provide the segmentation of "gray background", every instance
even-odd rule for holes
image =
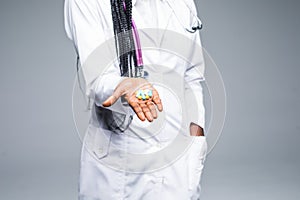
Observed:
[[[226,122],[223,133],[216,147],[207,160],[202,182],[203,200],[250,200],[254,199],[265,200],[300,199],[300,161],[299,157],[300,127],[299,121],[300,117],[299,93],[300,51],[300,2],[295,0],[251,0],[200,0],[198,4],[200,16],[205,26],[201,33],[203,45],[215,60],[222,74],[226,87],[228,102]],[[71,42],[67,40],[63,27],[63,1],[35,0],[2,0],[0,4],[0,52],[1,58],[0,89],[1,93],[0,104],[1,113],[0,120],[0,200],[32,199],[76,199],[81,145],[76,133],[72,118],[71,101],[72,86],[75,73],[75,54]]]

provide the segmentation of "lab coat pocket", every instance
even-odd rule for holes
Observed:
[[[129,113],[126,114],[124,113],[113,111],[112,110],[101,107],[96,107],[96,110],[97,118],[102,129],[112,131],[116,133],[124,132],[127,129],[131,122],[133,118],[133,116]]]
[[[203,170],[205,158],[206,158],[207,146],[206,137],[204,136],[190,136],[193,137],[193,141],[189,150],[189,152],[190,150],[188,163],[189,163],[188,169],[189,189],[192,193],[195,193],[200,191],[200,183],[201,175]]]
[[[93,148],[93,152],[99,160],[107,156],[109,151],[109,148],[111,140],[112,133],[110,132],[106,133],[108,134],[103,134],[98,132],[96,135],[94,142]]]
[[[101,129],[93,124],[89,124],[83,143],[84,147],[83,150],[87,150],[87,152],[94,156],[96,156],[97,159],[101,159],[108,155],[109,147],[111,140],[112,132],[110,131],[101,130]],[[84,161],[86,157],[87,156],[83,156],[82,155],[81,160]],[[83,155],[83,151],[82,154]]]

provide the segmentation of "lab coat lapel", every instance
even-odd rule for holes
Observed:
[[[135,6],[136,2],[136,0],[132,0],[132,6]]]
[[[155,43],[155,46],[159,47],[161,43],[164,36],[164,31],[168,26],[168,22],[169,24],[170,17],[172,17],[173,11],[168,5],[168,4],[167,0],[149,0],[150,1],[156,1],[156,10],[153,15],[157,15],[152,17],[158,22],[155,26],[151,27],[146,27],[140,20],[138,16],[134,19],[137,25],[137,28],[140,29],[139,32],[143,32],[147,37],[147,38],[153,40],[151,41]],[[138,3],[138,1],[143,1],[141,0],[132,0],[133,9],[133,13],[135,12],[136,6]],[[158,29],[156,31],[151,30],[148,34],[147,31],[143,31],[144,28]],[[168,0],[171,4],[175,0]]]
[[[160,5],[157,5],[157,9],[158,19],[161,19],[158,22],[158,27],[161,29],[165,30],[167,28],[169,21],[170,18],[173,12],[173,11],[168,5],[168,3],[172,4],[174,0],[156,0],[161,2]]]
[[[157,16],[159,20],[158,21],[158,26],[160,30],[157,31],[157,41],[159,41],[159,44],[156,44],[160,47],[163,41],[165,33],[166,32],[162,30],[166,30],[168,26],[171,16],[172,18],[173,11],[168,5],[169,1],[171,3],[173,3],[173,0],[157,0],[162,2],[161,7],[159,4],[157,7],[157,12],[158,16]]]

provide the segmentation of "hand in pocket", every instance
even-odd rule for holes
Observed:
[[[204,133],[203,128],[192,122],[191,124],[190,122],[190,135],[193,136],[204,136]]]

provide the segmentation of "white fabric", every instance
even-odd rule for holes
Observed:
[[[117,171],[107,166],[100,161],[114,155],[111,151],[112,145],[128,153],[150,154],[166,147],[173,141],[180,127],[183,116],[187,115],[190,121],[195,123],[204,128],[204,111],[201,82],[203,79],[204,63],[202,53],[195,50],[197,45],[201,46],[199,33],[191,34],[184,29],[190,28],[196,19],[192,12],[196,15],[196,10],[192,0],[154,0],[133,0],[133,17],[138,28],[143,47],[143,42],[160,41],[159,47],[168,43],[166,35],[158,34],[152,34],[142,29],[147,28],[155,28],[171,30],[182,34],[193,41],[188,45],[187,58],[194,61],[189,64],[179,58],[164,51],[157,49],[143,51],[145,68],[150,74],[150,78],[159,78],[170,81],[170,85],[174,84],[182,93],[178,98],[165,87],[154,85],[158,91],[163,102],[165,117],[163,121],[164,125],[157,136],[142,140],[139,134],[142,129],[143,135],[152,134],[153,130],[148,130],[152,123],[139,121],[131,109],[119,100],[113,107],[105,109],[101,107],[101,103],[112,94],[115,87],[122,79],[116,64],[110,67],[106,73],[98,76],[88,87],[95,95],[94,99],[97,106],[93,106],[92,115],[82,150],[79,197],[83,200],[145,200],[149,199],[198,200],[200,193],[200,179],[206,154],[206,137],[194,137],[194,142],[184,155],[170,166],[154,172],[136,174],[124,171]],[[113,36],[112,20],[110,8],[110,0],[65,0],[65,27],[67,35],[73,42],[80,59],[82,67],[89,55],[101,44]],[[111,125],[110,119],[122,119],[123,114],[126,121],[130,123],[128,129],[119,131],[106,126]],[[125,155],[116,154],[120,168],[127,169],[128,164]],[[155,69],[157,65],[168,66],[170,71],[155,74]],[[182,80],[171,84],[173,75],[171,72],[182,75]],[[189,115],[193,110],[196,103],[198,108],[197,115]],[[100,134],[104,135],[107,140],[97,139]],[[195,103],[189,100],[195,94]],[[183,98],[184,106],[180,104]],[[119,110],[119,115],[115,112]]]

